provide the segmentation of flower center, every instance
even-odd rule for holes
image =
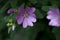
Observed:
[[[27,17],[28,15],[26,11],[25,10],[24,17]]]

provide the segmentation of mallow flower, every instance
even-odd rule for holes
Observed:
[[[13,9],[9,9],[7,12],[8,14],[13,13],[15,13],[17,11]]]
[[[47,19],[50,19],[49,25],[51,26],[55,26],[59,27],[60,25],[60,12],[58,8],[51,8],[47,13]]]
[[[32,26],[31,27],[34,25],[32,24],[36,22],[36,15],[34,13],[36,9],[34,7],[30,7],[22,8],[24,7],[19,7],[17,12],[19,13],[17,14],[16,19],[18,24],[22,24],[24,29],[25,28],[28,26]],[[8,13],[12,12],[11,13],[15,12],[15,11],[10,9],[9,11],[8,9]]]

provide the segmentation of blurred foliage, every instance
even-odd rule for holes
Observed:
[[[46,19],[46,14],[50,7],[56,7],[60,8],[60,1],[58,0],[0,0],[0,40],[60,40],[60,28],[53,27],[49,26],[48,25],[49,20]],[[32,27],[28,27],[24,29],[21,25],[18,25],[14,17],[16,16],[16,14],[11,16],[10,14],[7,14],[7,10],[13,8],[13,9],[17,9],[19,6],[23,6],[22,7],[26,6],[35,7],[36,9],[35,13],[37,18],[37,22],[33,24],[35,25]],[[14,31],[11,30],[9,34],[8,33],[8,28],[10,27],[7,27],[7,24],[10,18],[14,19],[13,20],[13,23],[15,23],[16,27]]]

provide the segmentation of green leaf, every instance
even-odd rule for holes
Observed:
[[[38,2],[42,4],[44,6],[46,6],[48,4],[49,0],[39,0]]]
[[[12,8],[17,8],[17,6],[18,0],[9,0],[10,3]]]
[[[47,12],[49,10],[50,6],[42,6],[41,10],[42,8],[42,10]]]
[[[54,27],[56,28],[53,28],[52,32],[55,34],[56,40],[60,40],[60,28]]]
[[[9,6],[9,0],[0,10],[0,14],[4,13],[8,8]]]
[[[52,6],[54,7],[58,7],[58,1],[54,0],[52,1],[51,2]]]
[[[37,9],[35,13],[37,18],[41,19],[45,17],[46,14],[43,12],[40,11],[42,10]]]
[[[0,31],[0,40],[2,40],[3,35],[2,34]]]
[[[29,0],[30,2],[34,4],[35,2],[36,4],[37,0]]]
[[[25,4],[26,3],[22,3],[20,6],[24,8]]]
[[[6,25],[5,21],[3,20],[5,19],[0,19],[0,30],[4,29]]]
[[[11,27],[8,27],[8,35],[11,31]]]

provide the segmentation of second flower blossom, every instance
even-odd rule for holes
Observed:
[[[58,8],[52,8],[48,11],[47,15],[48,13],[47,18],[48,19],[52,20],[48,23],[50,24],[48,25],[55,26],[59,27],[60,25],[60,12]]]

